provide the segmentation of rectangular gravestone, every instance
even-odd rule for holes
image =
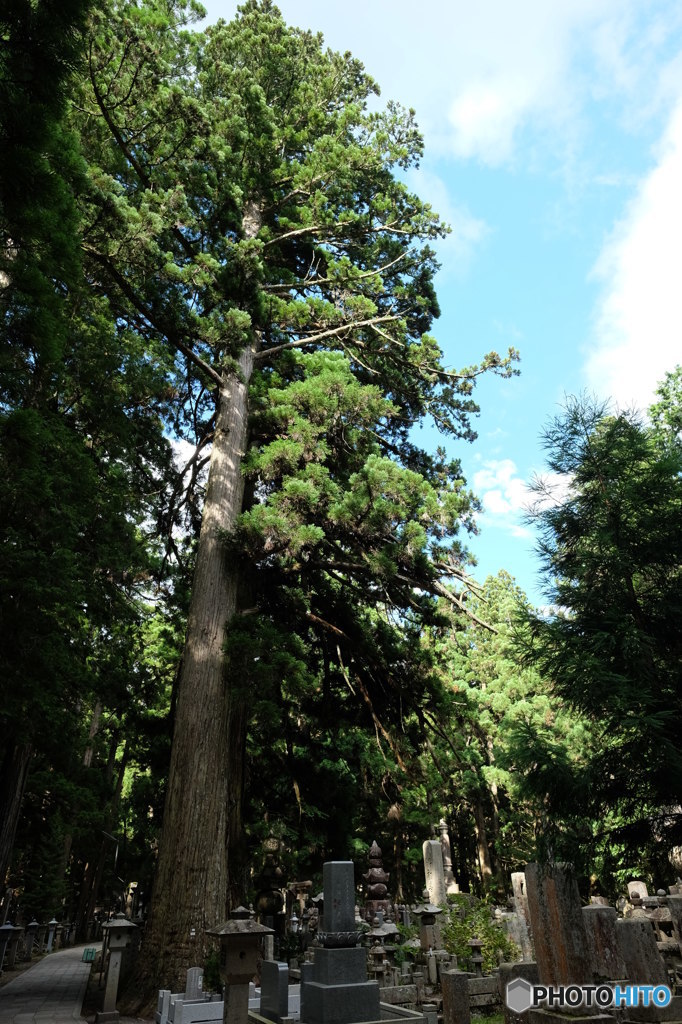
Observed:
[[[203,968],[199,967],[189,968],[186,975],[185,994],[185,999],[197,999],[203,997]]]
[[[617,920],[616,931],[620,952],[624,961],[628,980],[633,983],[654,985],[667,984],[667,973],[664,962],[658,950],[654,932],[650,921],[645,917],[633,917]]]
[[[528,864],[525,873],[529,913],[540,982],[544,985],[580,985],[591,984],[593,980],[590,951],[577,883],[573,872],[567,867],[557,865],[551,866]]]
[[[442,985],[442,994],[443,1024],[470,1024],[471,1018],[469,992],[469,976],[463,972],[455,970],[444,972],[441,979]]]
[[[352,862],[328,862],[323,865],[323,882],[324,898],[322,948],[317,948],[310,971],[301,972],[301,1017],[308,1024],[351,1024],[380,1020],[380,991],[378,983],[367,979],[366,950],[356,945],[354,868]]]
[[[619,981],[627,978],[626,966],[618,943],[616,930],[617,912],[614,908],[604,905],[592,904],[582,909],[592,961],[592,968],[596,983],[607,981]]]
[[[503,1009],[505,1024],[527,1024],[528,1018],[528,1010],[519,1010],[507,1004],[507,986],[521,980],[532,986],[539,984],[538,968],[536,962],[522,962],[513,964],[502,963],[499,968],[498,979],[499,993]],[[511,1002],[515,1003],[512,995]]]
[[[355,932],[355,891],[354,868],[353,861],[333,861],[323,864],[323,890],[324,894],[323,925],[324,932],[336,933]]]
[[[432,903],[441,906],[447,903],[447,896],[442,849],[440,840],[428,840],[423,843],[423,854],[426,888]]]
[[[647,886],[642,880],[633,880],[627,883],[628,895],[630,898],[635,893],[639,895],[642,900],[648,897],[648,891]]]
[[[288,1015],[288,963],[264,960],[261,966],[261,990],[260,1015],[271,1021],[277,1022]]]
[[[667,969],[659,951],[651,921],[645,915],[617,920],[616,930],[620,951],[624,960],[629,983],[644,985],[668,985]],[[682,1019],[682,996],[674,995],[669,1004],[664,1008],[639,1006],[628,1009],[628,1018],[632,1021],[678,1021]]]

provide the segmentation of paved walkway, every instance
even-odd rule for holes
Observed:
[[[0,988],[0,1024],[65,1024],[69,1022],[83,1022],[81,1011],[92,964],[82,962],[83,946],[75,946],[54,952],[44,957],[29,969],[23,971],[5,985]]]

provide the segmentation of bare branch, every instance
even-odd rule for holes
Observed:
[[[263,359],[284,350],[312,345],[331,337],[335,337],[362,327],[372,327],[377,323],[392,322],[398,319],[397,315],[392,314],[358,321],[352,321],[341,325],[295,341],[285,343],[262,349],[256,355],[256,359]]]

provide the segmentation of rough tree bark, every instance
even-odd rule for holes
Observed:
[[[140,1010],[151,1006],[152,991],[160,986],[182,991],[186,969],[209,948],[204,932],[227,917],[226,895],[230,892],[227,837],[233,843],[241,831],[241,806],[243,747],[245,736],[240,709],[230,705],[230,690],[224,647],[226,627],[238,609],[239,571],[226,555],[223,535],[233,529],[242,510],[245,486],[240,466],[248,441],[248,390],[261,333],[256,328],[238,361],[238,370],[225,375],[224,384],[218,389],[216,421],[182,664],[177,683],[172,750],[160,848],[140,962],[128,988],[130,1004]],[[257,205],[250,204],[242,220],[244,239],[256,237],[261,221]]]
[[[0,768],[0,885],[6,881],[10,866],[14,844],[33,748],[30,744],[15,744],[10,741],[6,748]]]

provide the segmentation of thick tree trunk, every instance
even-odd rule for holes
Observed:
[[[30,744],[16,745],[10,741],[5,751],[0,770],[0,885],[4,885],[10,868],[17,828],[33,749]]]
[[[240,465],[248,440],[248,390],[260,337],[256,332],[240,356],[238,371],[227,376],[217,398],[216,422],[182,665],[177,685],[173,739],[162,835],[151,903],[139,964],[127,989],[130,1007],[149,1008],[155,1003],[158,987],[182,991],[187,968],[202,961],[209,944],[204,932],[225,920],[228,910],[228,845],[240,841],[243,774],[244,710],[230,705],[224,650],[225,629],[237,610],[239,571],[226,557],[223,535],[235,527],[243,503],[244,483]],[[253,206],[243,220],[245,237],[255,237],[261,222]]]

